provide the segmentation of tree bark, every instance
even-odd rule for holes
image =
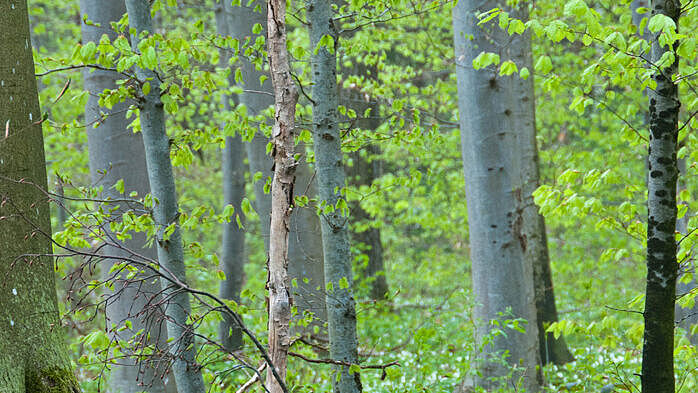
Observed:
[[[313,320],[307,327],[301,326],[294,326],[293,332],[308,335],[312,335],[316,326],[319,330],[319,336],[323,339],[327,337],[327,330],[325,326],[327,321],[327,315],[324,286],[324,266],[322,236],[319,218],[313,206],[295,206],[292,212],[289,231],[289,276],[296,281],[296,286],[292,287],[293,301],[301,318],[307,312],[312,312]],[[317,194],[317,179],[303,154],[298,161],[294,191],[297,197],[305,195],[313,199]],[[296,149],[297,153],[305,153],[305,144],[299,144]]]
[[[644,331],[642,373],[641,381],[643,393],[666,393],[675,391],[675,383],[673,359],[674,345],[675,297],[678,268],[676,255],[677,247],[675,236],[677,215],[676,192],[678,174],[677,159],[678,118],[680,106],[677,86],[672,79],[678,68],[678,55],[675,62],[667,67],[655,72],[653,78],[656,82],[656,89],[649,89],[649,122],[650,128],[648,162],[649,171],[648,182],[647,266],[647,277],[644,319],[645,327]],[[679,24],[680,2],[675,0],[652,1],[652,15],[664,14]],[[665,52],[675,50],[675,48],[660,46],[657,33],[652,42],[651,61],[656,64]]]
[[[307,312],[314,313],[314,320],[307,330],[299,327],[294,330],[300,333],[311,333],[316,325],[325,331],[324,325],[327,320],[323,286],[324,274],[321,236],[319,219],[312,208],[295,206],[291,215],[289,233],[288,258],[289,263],[288,272],[291,279],[295,279],[298,286],[291,289],[294,302],[301,316]],[[245,145],[251,174],[262,173],[262,179],[254,183],[255,206],[260,218],[261,233],[265,244],[265,249],[269,252],[269,231],[271,208],[271,195],[263,191],[267,179],[273,176],[273,158],[266,153],[267,140],[259,129],[253,139]],[[260,84],[260,77],[269,73],[258,69],[244,56],[240,56],[240,63],[245,91],[239,96],[240,103],[246,105],[249,116],[256,116],[274,103],[271,80]],[[264,26],[266,6],[256,1],[250,4],[237,7],[230,7],[226,14],[229,18],[230,34],[244,43],[247,37],[255,37],[251,32],[254,25],[258,23]],[[316,190],[313,172],[305,159],[301,158],[297,164],[295,195],[306,195],[311,198],[316,196]],[[258,5],[262,6],[262,13],[253,11]],[[305,149],[299,146],[296,150],[300,151]],[[265,34],[265,29],[259,34]]]
[[[150,192],[142,136],[128,129],[125,114],[128,107],[127,103],[119,103],[110,109],[99,107],[99,96],[104,90],[117,88],[116,82],[121,78],[115,71],[89,70],[84,73],[84,88],[90,93],[85,110],[85,124],[100,124],[97,128],[87,127],[90,174],[94,186],[103,186],[102,198],[122,199],[132,191],[136,191],[141,198]],[[111,338],[126,342],[143,328],[145,343],[166,348],[167,334],[163,324],[147,324],[147,321],[159,321],[164,315],[153,316],[152,311],[147,310],[149,301],[160,291],[160,281],[137,276],[127,280],[123,277],[115,281],[110,296],[114,296],[106,305],[106,323]],[[109,391],[117,393],[165,392],[166,388],[163,377],[164,370],[157,368],[162,359],[151,359],[139,367],[136,357],[121,360],[110,368]],[[112,41],[116,36],[109,23],[117,21],[127,12],[123,1],[81,0],[81,14],[88,16],[89,20],[100,25],[81,23],[83,43],[92,42],[98,43],[102,35],[106,34]],[[135,233],[132,239],[120,243],[121,248],[108,245],[103,248],[105,255],[129,257],[129,253],[122,249],[133,250],[151,259],[157,259],[156,249],[147,246],[144,234]],[[122,261],[116,259],[107,259],[103,271],[108,273],[113,265]],[[112,187],[120,180],[124,181],[125,195],[121,194]],[[127,320],[131,321],[131,328],[120,329]],[[122,207],[114,213],[116,217],[127,210]],[[173,392],[174,386],[169,387]]]
[[[10,393],[43,392],[79,393],[79,387],[71,369],[68,348],[65,343],[58,311],[53,261],[48,255],[52,253],[50,215],[47,194],[47,182],[40,112],[30,36],[27,1],[0,1],[0,74],[0,121],[3,129],[0,141],[0,297],[0,391]]]
[[[290,283],[288,275],[288,247],[290,220],[293,204],[294,173],[297,165],[294,156],[295,107],[298,99],[298,94],[291,75],[286,32],[286,0],[269,0],[267,14],[268,48],[271,78],[274,87],[275,109],[275,120],[272,131],[271,141],[273,145],[274,171],[271,189],[271,215],[268,272],[269,307],[268,328],[269,352],[273,365],[282,381],[278,381],[271,372],[267,373],[267,387],[271,393],[279,393],[284,391],[282,384],[286,377],[287,359],[291,337],[290,332],[291,306]]]
[[[346,187],[337,111],[339,96],[336,75],[336,51],[339,37],[335,28],[330,2],[326,0],[310,0],[307,4],[307,15],[312,55],[313,107],[313,139],[320,201],[330,207],[331,211],[323,213],[321,220],[325,273],[326,302],[327,306],[331,359],[358,364],[355,303],[352,292],[352,264],[349,240],[347,208],[342,209],[338,203],[342,198],[342,190]],[[333,378],[334,393],[354,393],[362,391],[360,373],[351,371],[348,366],[334,366],[339,378]],[[319,45],[322,39],[329,36],[333,39],[329,46]]]
[[[178,221],[179,214],[175,184],[170,158],[169,139],[166,133],[164,110],[160,97],[161,90],[154,70],[136,68],[136,74],[139,80],[151,82],[151,91],[142,97],[139,102],[141,128],[144,142],[148,173],[152,196],[158,201],[153,207],[153,217],[158,229],[156,234],[158,259],[160,265],[172,278],[181,282],[186,282],[182,242]],[[162,279],[163,294],[171,299],[166,309],[168,337],[171,339],[170,352],[174,358],[172,370],[179,393],[203,393],[205,389],[200,367],[196,362],[196,350],[193,328],[188,322],[190,311],[189,293],[182,292],[167,281]],[[136,33],[131,38],[132,46],[137,52],[140,34],[153,31],[149,0],[126,0],[130,26]],[[165,228],[174,224],[174,230],[169,237],[165,239]]]
[[[518,154],[521,167],[521,201],[517,201],[523,207],[522,218],[523,234],[526,246],[524,250],[528,262],[533,268],[533,279],[540,358],[543,364],[553,363],[559,365],[571,362],[574,358],[568,349],[563,336],[555,338],[553,333],[546,333],[547,325],[558,321],[548,247],[545,221],[533,199],[533,192],[539,187],[539,161],[536,137],[535,102],[535,93],[533,76],[526,79],[514,76],[510,80],[513,96],[511,114],[505,117],[511,122],[511,129],[518,131],[514,153]],[[521,35],[515,34],[511,36],[508,48],[509,57],[521,70],[524,66],[529,70],[533,70],[532,52],[530,31]],[[528,5],[524,5],[511,10],[511,16],[526,22],[529,18]]]
[[[242,212],[242,201],[245,192],[244,163],[244,150],[241,135],[236,135],[232,137],[226,137],[225,146],[221,151],[222,157],[222,167],[224,206],[231,205],[234,209],[234,214],[229,222],[223,223],[222,253],[220,263],[225,275],[225,280],[221,283],[219,293],[222,298],[239,302],[243,283],[245,256],[245,230],[238,225],[236,215],[240,220],[240,224],[244,223],[244,216]],[[219,324],[219,336],[222,344],[227,350],[231,351],[241,348],[243,344],[241,328],[235,322],[231,316],[223,315],[224,320]],[[230,35],[229,19],[226,15],[232,11],[228,0],[218,1],[216,8],[216,21],[218,34],[225,36]],[[229,51],[221,50],[221,67],[227,67],[230,59]],[[230,100],[235,97],[225,94],[223,98],[223,107],[228,113],[231,109]],[[233,72],[229,78],[230,86],[234,84]]]
[[[453,10],[453,19],[459,108],[471,251],[473,288],[476,298],[473,314],[477,324],[476,337],[484,352],[477,384],[487,389],[496,389],[504,384],[519,383],[529,392],[541,391],[542,377],[539,366],[540,361],[533,281],[533,266],[527,254],[528,243],[525,220],[530,211],[525,208],[528,176],[517,145],[522,137],[518,130],[518,116],[524,107],[517,101],[531,94],[521,90],[519,76],[499,76],[496,67],[474,70],[472,60],[482,51],[498,53],[504,61],[521,52],[507,34],[498,27],[496,21],[477,26],[479,13],[507,5],[494,1],[482,1],[460,0]],[[491,320],[522,318],[528,322],[523,333],[505,327],[506,335],[491,336]],[[511,371],[495,360],[508,353],[507,361],[510,367],[517,367],[511,381],[496,381]],[[492,341],[485,345],[486,336]]]

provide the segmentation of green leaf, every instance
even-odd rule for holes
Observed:
[[[219,269],[219,270],[216,271],[217,276],[219,280],[224,281],[226,280],[226,276],[224,272],[224,271]]]
[[[146,49],[142,56],[142,64],[145,68],[153,70],[157,68],[157,57],[156,53],[155,48],[151,46]]]
[[[339,285],[340,289],[345,289],[349,288],[349,283],[347,278],[346,277],[342,277],[339,281]]]
[[[552,69],[553,68],[551,58],[545,55],[540,57],[536,63],[534,69],[535,67],[536,72],[543,74],[545,74],[549,73]]]
[[[512,19],[509,24],[507,31],[509,35],[516,34],[523,34],[525,30],[525,24],[520,20],[516,19]]]
[[[518,72],[518,69],[516,65],[513,61],[507,60],[509,61],[506,61],[501,64],[499,74],[505,76],[510,75],[516,72]]]
[[[650,18],[648,25],[649,30],[653,33],[656,33],[660,31],[667,32],[674,32],[676,29],[676,25],[674,21],[668,16],[663,14],[656,14]]]
[[[588,8],[587,4],[582,0],[571,0],[566,3],[564,7],[564,15],[569,16],[573,15],[579,17],[583,16],[587,12]]]
[[[530,75],[530,72],[528,68],[527,67],[523,67],[519,72],[519,75],[521,79],[527,80]]]
[[[477,70],[487,67],[493,64],[498,65],[500,61],[500,55],[490,52],[481,52],[472,62],[473,68]]]
[[[114,185],[113,188],[118,192],[121,194],[123,194],[125,190],[124,180],[123,179],[119,179]]]
[[[80,55],[83,61],[87,63],[92,62],[95,54],[96,52],[96,46],[95,42],[91,41],[81,47],[80,51]]]

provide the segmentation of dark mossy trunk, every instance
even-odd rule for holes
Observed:
[[[50,218],[41,119],[32,53],[27,6],[26,0],[0,2],[0,108],[0,120],[3,132],[0,142],[0,393],[74,393],[80,390],[72,371],[59,317],[52,257],[47,256],[52,252]]]

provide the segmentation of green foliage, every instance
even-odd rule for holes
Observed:
[[[698,203],[695,199],[698,95],[695,90],[698,7],[687,5],[677,30],[673,22],[656,14],[633,26],[628,2],[570,0],[537,2],[528,21],[515,19],[500,9],[482,10],[481,25],[493,20],[510,35],[532,34],[534,45],[533,70],[512,62],[502,53],[481,53],[471,64],[475,69],[493,67],[500,76],[533,78],[536,85],[536,114],[542,183],[534,197],[546,219],[560,322],[547,327],[555,336],[564,335],[577,361],[543,370],[550,391],[599,391],[613,384],[619,391],[637,385],[642,335],[642,317],[643,297],[646,203],[645,179],[646,107],[645,89],[654,87],[650,72],[679,59],[678,83],[683,102],[679,154],[686,167],[679,199],[686,227],[680,234],[679,257],[685,267],[694,262]],[[457,116],[450,1],[350,0],[336,5],[340,40],[325,36],[319,45],[338,52],[341,91],[378,105],[365,110],[348,103],[338,109],[348,166],[352,165],[349,153],[384,163],[384,173],[370,184],[347,187],[336,207],[297,192],[296,206],[310,206],[321,213],[337,209],[350,216],[352,203],[358,203],[372,219],[351,224],[355,231],[380,228],[390,292],[386,301],[369,301],[370,278],[358,276],[355,281],[362,365],[399,362],[384,370],[360,370],[365,392],[451,392],[461,379],[474,373],[482,348],[475,343],[471,295],[467,218]],[[245,269],[245,287],[238,302],[228,302],[264,345],[266,324],[264,247],[259,228],[261,218],[253,208],[252,183],[262,178],[260,173],[246,173],[246,196],[241,211],[222,205],[218,151],[227,136],[240,135],[249,142],[258,128],[267,136],[272,110],[255,117],[233,99],[231,111],[223,110],[222,95],[241,92],[239,58],[246,57],[261,69],[267,68],[264,38],[240,41],[214,34],[213,2],[155,1],[152,8],[158,24],[134,53],[128,42],[127,19],[113,25],[120,37],[80,45],[78,1],[30,0],[37,73],[72,66],[97,65],[119,71],[124,79],[117,89],[100,94],[100,104],[106,107],[146,95],[159,84],[165,109],[179,196],[189,281],[192,286],[214,293],[225,276],[218,266],[221,222],[244,218],[248,259]],[[58,245],[90,250],[99,240],[101,222],[111,221],[109,228],[121,241],[143,232],[153,241],[156,228],[148,210],[157,202],[148,195],[132,195],[122,181],[112,186],[137,208],[115,214],[114,204],[94,202],[101,194],[88,177],[85,128],[83,112],[87,98],[79,72],[69,70],[40,76],[49,179],[53,190],[62,185],[70,215],[54,238]],[[95,309],[70,313],[72,347],[84,391],[98,391],[106,357],[132,349],[137,341],[109,343],[103,331],[104,320]],[[212,392],[231,391],[249,379],[251,373],[214,346],[205,346],[199,358],[206,359],[205,378]],[[310,94],[310,49],[302,2],[290,2],[289,48],[299,85]],[[288,381],[296,392],[330,391],[330,367],[291,358]],[[681,392],[696,391],[696,349],[679,329],[675,354]],[[220,316],[198,303],[192,313],[201,336],[215,341]],[[658,34],[661,45],[675,45],[676,52],[654,65],[647,64],[649,45],[640,35],[646,30]],[[310,144],[311,107],[303,95],[298,107],[298,141]],[[492,335],[528,325],[502,316],[503,321],[492,321]],[[157,71],[160,80],[137,81],[131,70],[136,65]],[[306,357],[321,358],[327,355],[296,340],[291,349]],[[57,269],[62,276],[74,271],[81,258],[59,259]],[[262,360],[248,341],[241,356],[256,367]],[[140,129],[137,107],[131,106],[128,113],[134,133]],[[363,130],[356,122],[379,117],[379,127]],[[680,298],[681,307],[694,307],[696,291]],[[219,64],[221,47],[230,52],[230,64]],[[355,249],[357,274],[367,258]],[[104,285],[89,276],[90,289],[99,292]],[[371,143],[381,148],[375,155],[364,148]],[[298,326],[311,321],[307,315],[299,317]],[[694,276],[687,272],[681,279],[690,283]],[[94,292],[87,299],[97,302]]]

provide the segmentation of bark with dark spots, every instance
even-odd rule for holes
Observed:
[[[661,70],[655,71],[653,77],[657,84],[654,90],[649,89],[649,123],[650,129],[648,155],[649,174],[648,183],[647,265],[647,275],[644,319],[645,327],[644,331],[642,373],[641,380],[643,393],[674,393],[675,383],[673,357],[674,347],[675,297],[678,266],[676,254],[677,248],[675,237],[677,217],[676,190],[678,174],[677,158],[678,117],[680,106],[677,86],[671,81],[678,68],[678,56],[676,62]],[[663,14],[673,19],[678,27],[680,11],[680,2],[675,0],[652,1],[652,15]],[[665,52],[675,50],[675,48],[660,46],[655,35],[652,45],[651,60],[656,63]]]
[[[520,41],[527,37],[511,37],[493,21],[478,26],[477,14],[499,7],[515,12],[503,2],[460,0],[453,9],[453,20],[459,111],[471,251],[473,290],[476,298],[473,313],[476,323],[476,338],[483,351],[474,383],[485,389],[509,388],[512,383],[518,383],[529,392],[540,392],[542,381],[533,277],[532,244],[534,235],[543,240],[536,211],[529,207],[531,190],[535,185],[535,163],[536,155],[532,107],[522,104],[524,96],[532,106],[532,92],[517,75],[499,76],[496,67],[474,70],[472,60],[483,51],[498,53],[503,60],[519,60],[526,48]],[[490,321],[523,317],[527,321],[525,334],[506,328],[506,334],[488,338],[492,334]],[[515,368],[512,380],[501,380]],[[460,390],[467,390],[471,382],[466,380]],[[506,365],[499,360],[507,354]],[[538,248],[538,257],[545,254]],[[522,133],[524,126],[530,133]]]

